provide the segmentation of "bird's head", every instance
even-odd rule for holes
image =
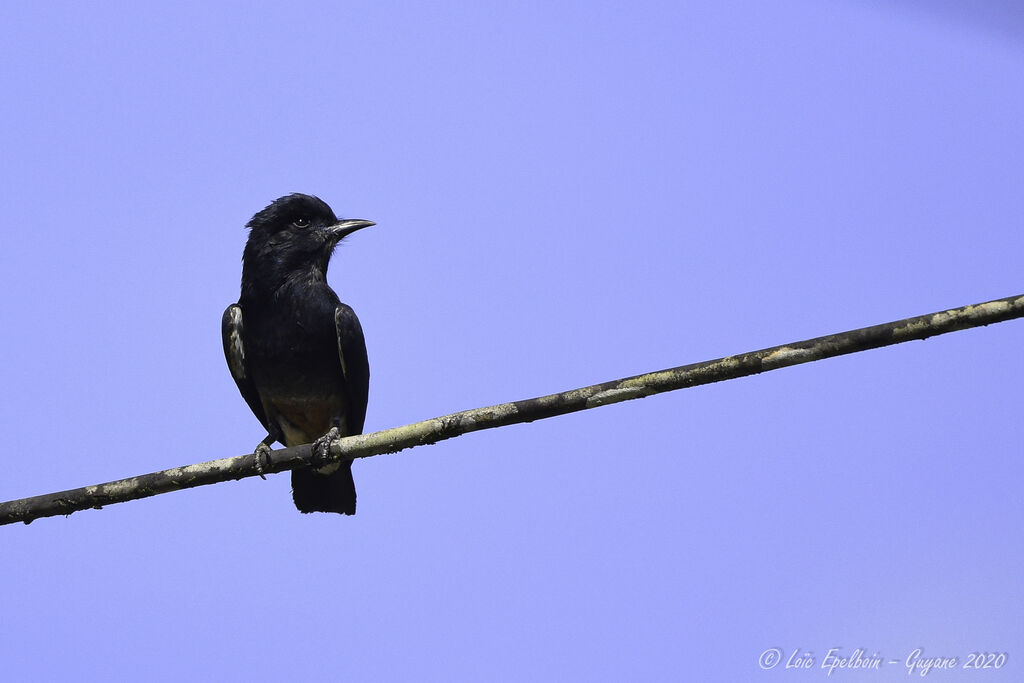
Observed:
[[[360,229],[374,225],[371,221],[356,219],[339,220],[328,204],[314,196],[295,193],[277,199],[252,217],[246,226],[251,230],[243,256],[244,271],[251,265],[255,271],[265,276],[285,278],[299,272],[314,272],[324,276],[332,251],[344,237]]]

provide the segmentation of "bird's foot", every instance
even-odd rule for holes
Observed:
[[[257,446],[254,452],[255,467],[261,479],[266,480],[264,472],[264,462],[268,467],[270,464],[270,456],[271,450],[268,444],[264,441]]]
[[[330,456],[330,444],[341,437],[338,427],[333,427],[324,435],[312,443],[312,452],[316,463],[321,464],[327,462]]]

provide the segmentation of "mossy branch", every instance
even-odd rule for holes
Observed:
[[[786,367],[1024,317],[1024,295],[1015,296],[723,358],[630,377],[550,395],[459,412],[400,427],[343,438],[332,443],[329,459],[368,457],[437,442],[470,432],[537,420],[655,394],[737,378]],[[260,475],[253,454],[195,464],[77,489],[0,503],[0,524],[22,522],[147,497],[176,490]],[[274,473],[323,462],[316,461],[309,445],[273,450],[268,463],[263,462],[262,473]]]

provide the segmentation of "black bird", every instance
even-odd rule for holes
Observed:
[[[369,370],[363,331],[353,310],[341,301],[325,280],[330,257],[341,238],[375,223],[359,219],[339,220],[327,204],[315,196],[292,194],[275,200],[246,223],[250,233],[244,250],[240,300],[226,309],[222,321],[223,345],[229,369],[244,399],[269,434],[256,449],[258,463],[275,440],[289,447],[309,443],[323,456],[334,438],[361,433],[367,406]],[[317,469],[292,470],[293,503],[302,512],[333,512],[351,515],[356,511],[356,496],[350,460]]]

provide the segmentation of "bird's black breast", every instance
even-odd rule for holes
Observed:
[[[344,426],[348,405],[344,374],[339,355],[334,313],[339,302],[337,296],[323,283],[285,288],[263,301],[240,301],[245,323],[247,363],[267,419],[279,428],[279,437],[289,446],[312,442],[336,425]]]

